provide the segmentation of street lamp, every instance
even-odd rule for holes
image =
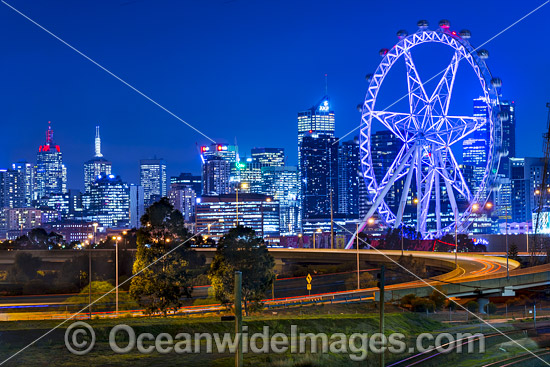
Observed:
[[[316,249],[316,233],[322,233],[322,229],[321,228],[317,228],[315,232],[313,234],[313,249]]]
[[[238,218],[239,214],[238,207],[238,195],[239,189],[244,190],[248,189],[249,187],[248,183],[244,182],[243,182],[235,188],[236,194],[236,224],[237,228],[239,224],[239,220]]]
[[[118,316],[119,296],[119,284],[118,286],[119,280],[119,274],[118,247],[118,243],[122,238],[119,236],[114,236],[111,238],[115,241],[116,257],[115,255],[116,261],[115,259],[116,265],[116,277],[115,282],[116,280],[116,310],[115,314],[117,318]]]
[[[91,303],[91,298],[92,278],[92,267],[91,254],[92,244],[90,241],[88,251],[89,263],[89,271],[88,275],[89,279],[89,293],[88,291],[89,299],[89,303],[88,307],[89,311],[89,318],[90,320],[92,316]],[[91,241],[94,237],[94,235],[89,233],[88,237]]]

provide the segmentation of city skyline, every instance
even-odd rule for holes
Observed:
[[[58,15],[55,7],[38,4],[20,9],[128,80],[217,141],[233,143],[236,137],[242,152],[257,147],[283,147],[290,165],[296,165],[295,132],[295,114],[314,104],[324,94],[325,84],[324,75],[328,73],[328,93],[338,118],[335,136],[340,137],[358,125],[360,117],[354,107],[363,100],[366,87],[363,77],[379,63],[378,50],[396,43],[395,32],[402,28],[413,32],[417,19],[428,18],[431,28],[436,28],[439,19],[449,17],[453,28],[470,28],[474,46],[480,45],[505,27],[516,14],[528,12],[528,5],[511,3],[499,17],[492,17],[495,3],[475,4],[476,12],[467,11],[467,3],[451,15],[443,5],[402,4],[411,10],[392,15],[392,4],[337,6],[327,3],[319,3],[311,8],[311,16],[304,19],[278,9],[270,11],[261,22],[249,16],[260,9],[247,9],[243,14],[240,2],[215,3],[214,10],[201,4],[174,5],[154,9],[154,21],[145,25],[126,19],[122,27],[114,21],[127,12],[137,16],[150,10],[148,1],[112,6],[94,4],[93,15],[80,25],[77,20],[90,10],[91,3],[71,5]],[[43,143],[44,126],[50,119],[56,132],[56,140],[63,148],[69,178],[68,188],[82,188],[82,164],[93,156],[93,129],[99,124],[102,130],[103,154],[113,160],[113,172],[128,182],[139,182],[139,160],[155,156],[167,159],[168,177],[184,172],[200,173],[200,161],[195,143],[205,145],[208,141],[116,81],[16,14],[5,10],[0,16],[5,25],[13,28],[14,39],[4,38],[7,50],[19,50],[3,61],[5,73],[4,84],[11,92],[4,95],[5,134],[13,137],[0,155],[0,166],[5,168],[22,159],[33,162],[37,146]],[[516,101],[518,124],[529,124],[529,128],[518,131],[517,156],[541,156],[545,116],[545,95],[549,77],[544,72],[544,55],[527,63],[525,56],[510,54],[509,47],[520,42],[526,49],[537,46],[530,34],[537,31],[547,10],[543,9],[525,24],[520,24],[488,44],[491,72],[503,79],[503,98]],[[302,56],[299,62],[284,62],[279,72],[271,73],[272,68],[296,54],[304,42],[317,40],[331,51],[322,60],[312,55]],[[184,38],[180,48],[169,42],[197,27],[208,12],[216,26],[194,40]],[[235,15],[244,25],[218,39],[221,29],[228,25],[226,15]],[[531,73],[537,74],[535,87],[528,88],[519,71],[528,65]],[[166,20],[174,28],[163,42],[158,42],[154,27],[170,27],[161,23]],[[83,36],[83,28],[100,19],[103,28]],[[142,32],[145,40],[124,43],[128,33]],[[330,12],[335,24],[326,25],[314,17]],[[228,56],[225,63],[208,62],[220,52]],[[284,20],[291,22],[285,31],[273,25]],[[173,19],[180,14],[189,23],[174,25]],[[264,94],[255,91],[262,84],[273,86]],[[294,4],[289,9],[303,10],[308,4]],[[366,13],[378,15],[369,17],[369,23],[361,22]],[[215,51],[198,46],[206,41]],[[200,62],[207,67],[194,75]],[[318,33],[322,27],[328,27],[329,32]],[[41,83],[30,89],[33,79]],[[253,34],[248,31],[253,26],[259,30]],[[352,140],[355,133],[343,139]],[[368,29],[378,29],[375,35]],[[34,108],[22,108],[30,103]],[[294,33],[300,36],[291,41]]]

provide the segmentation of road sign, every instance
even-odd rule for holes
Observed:
[[[309,272],[306,278],[308,284],[310,284],[312,279],[311,274],[310,276]]]
[[[311,290],[311,284],[308,283],[307,286],[307,290]]]

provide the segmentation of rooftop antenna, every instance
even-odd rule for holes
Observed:
[[[95,157],[103,157],[102,153],[101,152],[101,142],[99,130],[99,126],[96,126],[95,146]]]
[[[328,75],[329,74],[325,73],[325,95],[328,96]]]

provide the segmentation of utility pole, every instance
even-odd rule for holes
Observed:
[[[380,334],[384,335],[384,331],[385,327],[384,322],[384,308],[385,294],[384,290],[385,284],[385,265],[381,265],[381,269],[379,274],[379,278],[378,287],[380,291],[379,308],[380,309],[379,330]],[[383,350],[380,354],[380,367],[385,367],[385,358],[384,354],[385,348],[385,343],[383,346]]]
[[[242,329],[242,273],[239,271],[235,271],[234,296],[235,320],[235,332],[238,340],[237,349],[235,357],[235,367],[243,367],[243,352]]]

